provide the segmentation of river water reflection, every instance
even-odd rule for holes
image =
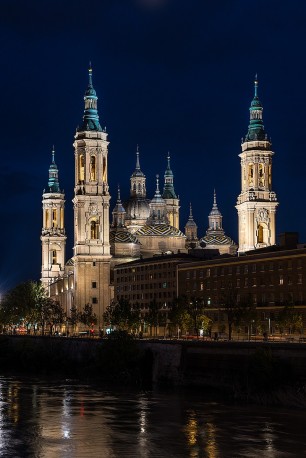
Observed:
[[[146,393],[129,391],[105,390],[91,385],[81,384],[71,381],[41,381],[11,377],[0,377],[0,457],[70,458],[123,457],[157,458],[161,457],[172,458],[189,457],[193,458],[242,457],[284,458],[306,456],[306,416],[304,411],[267,408],[263,407],[227,405],[221,402],[215,402],[206,398],[199,392],[195,394],[154,392]]]

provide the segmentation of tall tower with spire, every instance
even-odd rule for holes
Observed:
[[[167,167],[164,176],[164,185],[163,192],[162,196],[166,203],[167,212],[167,216],[169,221],[169,224],[179,230],[179,210],[180,208],[179,203],[179,199],[176,194],[174,188],[174,178],[173,173],[171,169],[170,162],[170,155],[168,152],[167,159]]]
[[[109,206],[110,198],[108,182],[108,143],[106,130],[101,128],[97,107],[98,98],[92,82],[92,69],[90,64],[89,71],[89,81],[84,97],[85,107],[82,124],[77,129],[74,142],[75,160],[74,217],[74,245],[75,303],[76,307],[81,308],[88,303],[93,306],[93,311],[98,315],[98,325],[103,326],[103,314],[110,301],[110,263],[109,220]]]
[[[271,149],[272,144],[267,135],[264,128],[262,115],[263,109],[258,97],[258,81],[256,74],[254,85],[254,97],[251,103],[250,109],[250,121],[247,134],[242,141],[242,152],[238,155],[241,159],[241,192],[238,198],[236,207],[238,212],[239,242],[239,252],[243,252],[263,247],[270,246],[275,244],[275,215],[278,204],[276,195],[272,188],[272,159],[273,153]]]
[[[41,234],[42,250],[42,264],[41,281],[47,290],[52,280],[64,274],[65,260],[65,254],[66,238],[64,224],[64,214],[65,196],[59,185],[58,174],[58,169],[55,160],[55,152],[53,146],[52,155],[52,162],[49,168],[49,173],[48,188],[43,191],[42,201],[43,217],[43,225]]]

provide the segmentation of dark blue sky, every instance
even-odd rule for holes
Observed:
[[[175,188],[181,199],[181,229],[186,223],[190,200],[201,237],[207,228],[207,217],[212,205],[213,188],[216,188],[219,207],[223,214],[225,231],[237,241],[237,214],[235,205],[240,189],[240,141],[247,131],[249,106],[253,95],[253,78],[257,71],[259,80],[259,96],[264,108],[264,123],[274,149],[273,186],[280,203],[277,215],[277,233],[290,230],[300,231],[300,241],[306,241],[305,190],[305,80],[306,4],[300,0],[281,2],[274,0],[213,0],[93,0],[89,2],[54,0],[2,0],[0,20],[1,54],[1,180],[1,238],[0,293],[22,280],[40,278],[41,258],[40,234],[42,222],[41,195],[47,184],[52,145],[56,146],[56,160],[60,173],[60,184],[66,193],[66,226],[68,234],[67,259],[72,256],[72,204],[74,180],[74,154],[72,146],[75,129],[81,121],[83,112],[83,96],[87,83],[88,60],[92,61],[101,125],[106,125],[109,136],[109,183],[114,207],[117,182],[122,186],[122,198],[128,195],[130,174],[134,171],[136,143],[140,145],[141,167],[147,178],[148,196],[152,196],[155,186],[155,173],[164,174],[168,149],[175,178]]]

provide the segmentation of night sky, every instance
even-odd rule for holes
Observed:
[[[280,203],[277,214],[277,232],[298,231],[302,242],[306,241],[305,191],[306,71],[306,1],[247,0],[93,0],[89,2],[62,0],[2,0],[0,19],[1,53],[1,89],[1,238],[0,293],[22,281],[40,278],[41,263],[42,191],[47,186],[52,147],[54,143],[60,176],[60,185],[66,192],[66,227],[68,238],[66,260],[72,256],[73,224],[74,151],[72,145],[76,128],[81,123],[84,105],[83,98],[88,79],[88,62],[92,61],[94,86],[99,97],[98,106],[101,125],[106,126],[109,137],[109,178],[112,209],[115,204],[117,183],[121,186],[123,200],[129,194],[129,177],[134,170],[136,146],[139,143],[141,167],[147,178],[148,197],[152,197],[155,189],[155,176],[158,172],[163,178],[168,150],[175,179],[175,189],[181,199],[181,230],[187,221],[191,201],[200,237],[206,232],[215,186],[226,233],[238,242],[236,200],[240,190],[240,143],[247,131],[254,76],[258,72],[260,99],[264,108],[264,124],[273,144],[273,187]]]

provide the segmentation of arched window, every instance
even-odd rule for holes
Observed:
[[[85,165],[84,156],[82,153],[79,157],[79,181],[81,181],[81,182],[85,180],[85,176],[84,169]]]
[[[262,225],[259,225],[258,228],[258,243],[263,243],[264,241],[264,230]]]
[[[49,226],[49,211],[47,208],[45,215],[45,227],[48,228]]]
[[[91,156],[90,161],[90,180],[92,181],[96,181],[96,158],[95,156]]]
[[[55,265],[57,262],[57,252],[56,250],[52,250],[52,265]]]
[[[92,220],[90,224],[90,238],[93,239],[98,239],[99,237],[99,229],[98,222],[96,220]]]
[[[254,173],[253,164],[249,164],[248,171],[248,177],[249,185],[253,185],[253,179]]]
[[[259,164],[259,186],[264,186],[264,166],[263,164]]]
[[[52,227],[57,227],[57,213],[56,209],[53,209],[52,212]]]
[[[102,180],[105,184],[107,181],[107,174],[106,159],[107,158],[103,157],[103,169]]]

